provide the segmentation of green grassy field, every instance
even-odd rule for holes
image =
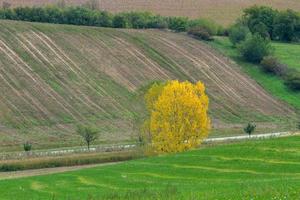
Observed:
[[[293,44],[274,42],[272,44],[275,49],[274,53],[276,57],[278,57],[281,61],[282,62],[286,64],[291,68],[293,68],[299,71],[300,71],[300,44]]]
[[[212,45],[215,48],[221,51],[224,55],[228,56],[237,62],[248,75],[255,80],[265,89],[271,94],[281,100],[286,102],[294,107],[298,110],[300,109],[300,93],[295,92],[290,90],[284,85],[284,81],[275,76],[267,74],[261,71],[258,66],[244,61],[241,58],[236,48],[233,47],[228,38],[222,37],[218,37],[212,42],[208,44]],[[300,46],[299,44],[292,44],[272,42],[272,46],[274,47],[274,55],[279,58],[280,61],[286,64],[291,68],[300,70],[299,58]]]
[[[300,136],[252,141],[208,147],[183,153],[140,159],[110,166],[101,167],[72,172],[11,180],[0,180],[0,189],[1,199],[73,199],[171,199],[297,199],[300,195]]]

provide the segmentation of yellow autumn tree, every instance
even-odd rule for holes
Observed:
[[[208,97],[205,93],[205,86],[200,82],[193,84],[189,82],[171,81],[163,85],[154,85],[145,96],[147,107],[149,111],[149,120],[145,122],[145,126],[149,133],[149,135],[151,146],[156,153],[180,152],[198,146],[207,136],[210,129],[210,120],[208,116],[208,107],[209,101]]]

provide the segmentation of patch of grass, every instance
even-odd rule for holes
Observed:
[[[0,191],[2,199],[59,199],[185,199],[297,199],[300,194],[300,176],[299,169],[300,161],[299,157],[300,153],[300,136],[264,140],[247,141],[204,148],[183,153],[146,158],[127,162],[111,166],[100,167],[59,174],[0,181]]]
[[[277,77],[269,74],[264,73],[257,65],[249,63],[243,60],[239,55],[237,49],[233,47],[228,38],[224,37],[216,37],[214,41],[207,44],[209,44],[220,51],[220,52],[236,61],[249,76],[255,80],[265,89],[271,94],[281,100],[286,102],[295,108],[299,110],[300,108],[300,94],[292,91],[288,89],[284,83],[284,81]],[[291,67],[298,68],[300,71],[300,67],[298,67],[299,56],[297,53],[300,49],[300,45],[293,44],[273,43],[272,44],[275,48],[275,55],[278,56],[281,61],[287,64]]]
[[[273,42],[272,45],[275,49],[274,53],[277,58],[283,63],[288,65],[289,67],[297,70],[300,71],[300,44],[286,43]]]

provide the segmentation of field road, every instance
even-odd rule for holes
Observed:
[[[26,177],[36,176],[50,174],[66,172],[70,171],[74,171],[82,169],[91,168],[101,166],[111,165],[120,163],[122,162],[112,162],[110,163],[106,163],[87,165],[78,166],[66,167],[48,168],[42,169],[28,170],[12,172],[0,172],[0,180],[4,180],[11,179]],[[262,139],[267,138],[284,137],[296,135],[300,135],[300,132],[280,132],[276,133],[272,133],[253,135],[249,137],[250,136],[240,136],[230,137],[210,138],[205,140],[204,143],[210,143],[225,142],[242,140],[249,139]]]

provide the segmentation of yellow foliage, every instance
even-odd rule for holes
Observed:
[[[169,152],[179,152],[198,146],[207,136],[210,129],[210,120],[207,113],[209,101],[208,97],[205,93],[205,86],[200,82],[193,84],[189,82],[170,81],[162,87],[154,85],[145,96],[146,103],[150,113],[149,120],[145,122],[145,126],[148,128],[150,141],[153,149],[156,153]]]

